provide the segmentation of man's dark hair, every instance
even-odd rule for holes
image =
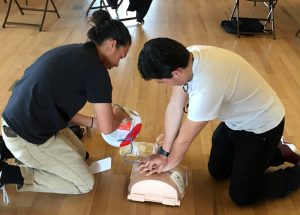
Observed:
[[[144,44],[144,46],[139,55],[138,62],[138,69],[141,75],[144,80],[159,79],[168,78],[172,78],[172,71],[178,68],[187,68],[190,53],[182,44],[172,39],[168,38],[156,38],[150,40]]]

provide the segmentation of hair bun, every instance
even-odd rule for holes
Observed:
[[[102,10],[99,10],[95,11],[92,15],[92,16],[90,20],[92,22],[97,26],[98,25],[102,25],[104,22],[109,21],[112,19],[108,11]]]
[[[89,23],[92,27],[88,30],[87,35],[90,40],[95,44],[101,44],[107,39],[111,39],[116,40],[118,46],[131,45],[131,36],[127,28],[121,21],[112,19],[108,11],[102,10],[96,10],[92,15],[89,20]]]

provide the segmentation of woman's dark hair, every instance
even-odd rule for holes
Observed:
[[[90,28],[87,34],[88,38],[93,42],[98,45],[100,44],[107,39],[112,38],[110,39],[116,40],[117,44],[117,47],[127,45],[131,45],[131,36],[126,26],[120,21],[112,19],[110,15],[107,11],[101,10],[96,10],[92,15],[89,21],[93,23],[93,27]]]
[[[139,55],[138,62],[138,69],[141,75],[144,80],[159,79],[168,78],[172,78],[172,72],[178,68],[185,68],[188,66],[188,62],[190,53],[182,44],[172,39],[168,38],[156,38],[150,40],[144,44],[144,46]]]

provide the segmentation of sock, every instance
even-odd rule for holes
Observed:
[[[1,161],[0,167],[2,170],[2,172],[0,180],[1,184],[16,184],[23,185],[24,181],[24,179],[21,173],[20,166],[10,165],[5,162]]]
[[[278,147],[281,153],[284,160],[285,161],[293,164],[297,164],[300,159],[300,156],[291,149],[288,145],[284,144],[280,144],[279,147]]]

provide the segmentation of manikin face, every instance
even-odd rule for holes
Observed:
[[[114,67],[118,67],[119,63],[122,58],[125,58],[129,50],[130,46],[129,44],[127,45],[117,47],[116,42],[115,40],[107,40],[105,46],[105,52],[101,52],[101,60],[104,65],[107,69],[110,69]]]

